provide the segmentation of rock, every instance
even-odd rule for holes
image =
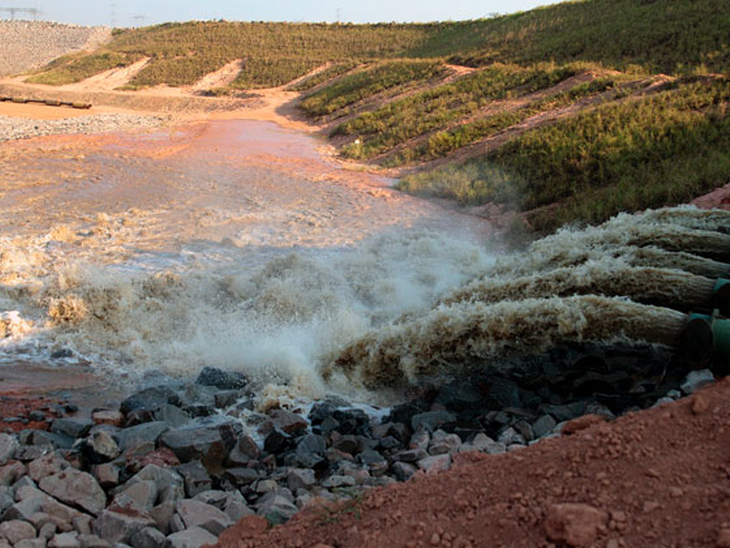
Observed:
[[[220,392],[215,393],[214,398],[215,406],[220,409],[224,409],[231,406],[235,404],[242,395],[241,391],[237,390],[225,390]]]
[[[96,535],[88,534],[79,534],[78,538],[81,548],[109,548],[110,544]]]
[[[198,460],[202,461],[206,468],[215,469],[220,469],[228,454],[228,448],[221,431],[222,427],[231,421],[210,417],[196,419],[182,427],[167,431],[158,439],[161,446],[169,448],[182,463]]]
[[[263,494],[278,490],[279,489],[279,485],[277,481],[272,479],[261,479],[257,484],[255,489],[256,493]]]
[[[260,479],[260,474],[256,470],[249,468],[231,468],[225,471],[225,477],[237,487],[249,485]]]
[[[14,460],[25,462],[36,460],[48,454],[52,453],[54,449],[52,445],[48,445],[32,446],[24,445],[17,448],[13,456]]]
[[[166,423],[157,421],[158,422],[150,422],[127,428],[120,431],[118,435],[119,445],[124,452],[134,446],[144,442],[150,442],[154,445],[162,434],[169,430],[170,426]]]
[[[55,535],[47,544],[48,548],[82,548],[76,532],[68,532]]]
[[[242,373],[225,371],[211,367],[205,367],[200,373],[195,382],[200,385],[216,387],[222,390],[239,390],[244,388],[248,385],[248,380]]]
[[[264,441],[264,449],[267,453],[274,454],[278,454],[288,449],[292,441],[292,437],[288,434],[276,426],[267,435]]]
[[[384,474],[388,468],[388,462],[386,458],[376,451],[370,450],[365,450],[358,455],[357,459],[361,464],[365,465],[373,476],[378,477]]]
[[[50,445],[59,449],[71,449],[76,439],[70,436],[39,430],[33,430],[28,433],[28,437],[24,440],[26,445],[30,445],[45,446]]]
[[[115,496],[125,496],[130,498],[136,502],[142,507],[149,511],[154,507],[157,500],[158,490],[156,483],[153,481],[145,480],[147,481],[138,481],[131,484],[128,483],[124,485],[124,489]]]
[[[22,540],[27,539],[32,539],[36,537],[36,529],[29,522],[18,520],[11,520],[0,523],[0,538],[5,538],[12,544],[16,544]]]
[[[532,428],[535,438],[541,438],[552,433],[557,423],[553,417],[547,414],[544,414],[533,423]]]
[[[217,536],[233,524],[229,516],[222,511],[215,507],[195,500],[184,500],[177,503],[177,511],[187,528],[198,526]]]
[[[686,377],[680,386],[680,388],[684,393],[689,395],[706,386],[715,382],[715,378],[712,372],[707,369],[702,369],[704,370],[691,371]]]
[[[162,548],[200,548],[206,545],[216,545],[218,538],[200,527],[193,527],[182,531],[178,532],[168,536]]]
[[[226,505],[224,511],[234,523],[243,518],[254,514],[253,510],[246,505],[245,502],[240,501],[230,500]]]
[[[570,435],[598,424],[605,422],[605,417],[597,415],[584,415],[584,416],[571,420],[564,425],[563,426],[561,432],[564,435]]]
[[[235,445],[228,454],[228,463],[234,466],[245,466],[252,460],[258,459],[260,455],[260,451],[255,441],[249,435],[241,435],[238,439]]]
[[[308,421],[300,415],[281,409],[275,409],[269,413],[270,420],[264,425],[263,432],[266,433],[273,428],[278,428],[288,434],[292,434],[299,430],[306,429],[309,425]]]
[[[0,487],[5,486],[9,486],[13,484],[27,473],[26,466],[19,462],[14,462],[0,468]]]
[[[150,411],[148,420],[140,420],[137,422],[149,422],[149,420],[154,421],[163,422],[173,427],[179,427],[185,425],[191,420],[191,416],[183,410],[173,405],[167,404],[163,404]],[[136,410],[127,417],[128,424],[130,420],[138,410]]]
[[[588,547],[596,541],[600,529],[606,526],[608,519],[607,513],[589,505],[580,503],[564,503],[552,505],[548,510],[544,524],[545,532],[550,540],[556,542],[563,542],[572,547]]]
[[[412,435],[407,447],[411,449],[418,449],[422,450],[427,451],[428,447],[430,443],[431,439],[430,433],[426,430],[420,430]]]
[[[58,528],[55,523],[49,521],[44,523],[40,528],[38,532],[38,537],[46,540],[50,540],[58,532]],[[36,526],[37,530],[39,528]]]
[[[92,412],[91,419],[96,425],[110,425],[118,427],[122,426],[124,422],[124,416],[120,411],[105,409],[97,409]]]
[[[454,414],[446,411],[430,411],[414,415],[411,419],[411,426],[414,432],[422,428],[430,432],[432,432],[443,425],[453,422],[458,418]]]
[[[327,442],[323,437],[315,434],[307,434],[298,440],[294,458],[298,465],[304,468],[313,468],[324,461],[327,448]]]
[[[152,527],[147,527],[134,534],[130,540],[131,547],[136,548],[158,548],[164,545],[166,538],[164,534],[158,530]]]
[[[397,462],[393,464],[393,471],[396,478],[400,481],[408,481],[418,470],[418,468],[412,464],[404,462]]]
[[[447,409],[452,411],[459,412],[480,408],[484,403],[484,398],[474,384],[468,384],[458,381],[454,381],[439,388],[439,392],[434,402],[442,405]]]
[[[28,473],[31,478],[37,482],[48,476],[56,474],[70,467],[69,463],[56,452],[54,452],[33,461],[28,465]]]
[[[355,478],[351,476],[339,475],[332,475],[325,480],[320,484],[324,487],[329,489],[333,488],[352,487],[356,485]]]
[[[170,534],[170,525],[174,515],[176,515],[175,512],[177,501],[174,502],[170,501],[155,506],[149,513],[154,520],[157,528],[165,534]]]
[[[497,442],[502,444],[506,446],[516,444],[524,445],[526,441],[523,436],[519,434],[516,430],[511,427],[508,427],[500,433],[498,437]]]
[[[453,454],[457,453],[462,444],[461,439],[457,434],[447,434],[442,431],[436,431],[428,447],[428,452],[430,455]]]
[[[417,465],[419,469],[423,470],[428,474],[437,473],[448,470],[451,466],[452,461],[450,454],[442,454],[438,455],[427,457],[418,461]]]
[[[308,469],[300,469],[294,468],[289,470],[287,477],[287,486],[293,493],[300,489],[308,489],[316,484],[316,479],[314,470]]]
[[[257,510],[257,515],[264,517],[267,521],[273,525],[282,524],[289,520],[298,512],[298,508],[289,500],[281,496],[276,495],[268,499],[260,505]]]
[[[85,515],[73,518],[72,522],[74,531],[75,530],[81,535],[91,535],[92,529],[92,517]]]
[[[117,457],[121,452],[117,444],[111,436],[106,432],[102,431],[98,431],[89,436],[86,440],[82,448],[82,452],[91,463],[96,464],[107,462]]]
[[[0,465],[4,465],[15,455],[16,450],[21,446],[15,437],[8,434],[0,433]]]
[[[46,540],[39,538],[35,538],[33,539],[25,539],[15,544],[15,548],[46,548]]]
[[[122,402],[120,406],[120,410],[124,415],[128,415],[132,410],[142,407],[156,407],[167,402],[173,405],[181,405],[180,399],[176,392],[171,388],[167,386],[159,386],[143,390],[131,396]]]
[[[351,435],[346,435],[338,439],[334,442],[333,447],[339,451],[355,455],[358,449],[358,437]]]
[[[91,428],[95,425],[94,421],[90,419],[80,418],[57,418],[52,421],[51,428],[52,433],[76,439],[82,438],[86,436]]]
[[[585,410],[585,402],[578,401],[567,405],[543,405],[540,407],[540,411],[550,415],[559,422],[572,420],[584,414]]]
[[[224,491],[213,490],[209,490],[198,494],[192,499],[215,507],[222,511],[231,495],[231,494]],[[234,493],[240,497],[239,501],[243,498],[239,491],[234,491]]]
[[[103,489],[108,490],[116,487],[119,483],[119,477],[120,469],[116,464],[110,463],[106,463],[104,464],[100,464],[94,467],[92,473],[97,481]]]
[[[92,525],[92,532],[110,543],[127,542],[138,532],[147,527],[153,527],[157,524],[151,516],[130,499],[115,499],[115,504],[110,505],[108,509],[103,511]]]
[[[51,476],[44,477],[39,484],[40,489],[63,502],[82,508],[92,514],[97,515],[106,507],[106,496],[103,490],[91,475],[74,469],[67,469]]]
[[[177,467],[176,470],[184,480],[184,485],[186,496],[191,498],[200,493],[211,489],[212,481],[206,470],[199,461],[194,461]]]
[[[4,487],[0,489],[0,516],[2,516],[3,512],[9,508],[14,504],[15,500],[12,494],[8,488]]]

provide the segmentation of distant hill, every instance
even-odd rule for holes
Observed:
[[[298,106],[305,115],[323,125],[343,157],[381,167],[402,180],[402,190],[451,198],[465,204],[497,203],[519,211],[530,227],[545,231],[571,221],[600,222],[617,212],[679,203],[730,182],[730,123],[727,112],[730,99],[730,11],[725,0],[588,0],[558,4],[522,13],[483,20],[427,24],[334,25],[316,24],[197,22],[115,31],[113,40],[93,52],[59,58],[29,80],[53,85],[75,82],[112,68],[150,59],[124,88],[131,90],[161,84],[186,87],[240,58],[240,74],[208,94],[237,94],[240,90],[289,85],[304,94]]]

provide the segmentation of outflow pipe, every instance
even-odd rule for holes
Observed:
[[[708,361],[714,352],[726,358],[730,358],[730,320],[720,316],[719,311],[715,310],[711,315],[693,313],[688,316],[689,320],[684,330],[682,346],[688,357],[693,361],[702,362]],[[726,287],[730,282],[723,280],[725,282],[722,287]]]

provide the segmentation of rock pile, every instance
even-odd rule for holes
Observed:
[[[219,534],[241,518],[255,515],[271,524],[284,523],[306,505],[358,497],[367,489],[449,469],[456,454],[468,451],[496,454],[520,449],[543,438],[576,431],[594,421],[612,417],[627,404],[648,403],[648,380],[633,381],[624,400],[610,395],[604,404],[594,395],[576,396],[574,387],[601,380],[601,374],[584,367],[582,377],[572,379],[562,395],[556,384],[546,390],[529,390],[531,380],[492,376],[424,388],[410,402],[392,408],[385,419],[376,419],[336,396],[314,404],[309,411],[274,409],[264,414],[255,412],[246,377],[206,367],[194,383],[148,387],[124,400],[118,408],[80,409],[73,405],[57,405],[39,427],[0,436],[0,547],[74,547],[91,548],[113,546],[188,548],[214,543]],[[573,527],[574,508],[557,508],[550,526],[551,539],[566,541],[591,534]],[[707,371],[678,378],[674,384],[689,393],[713,378]],[[683,392],[663,384],[666,375],[653,387],[664,391],[663,398],[679,398]],[[30,417],[15,417],[8,420],[31,421]],[[633,369],[624,363],[629,378]],[[621,376],[615,371],[603,375]],[[636,389],[643,381],[644,391]]]
[[[19,74],[44,65],[62,55],[76,51],[95,48],[111,38],[111,29],[106,27],[87,27],[47,22],[15,21],[0,21],[0,76]]]
[[[103,114],[53,120],[40,120],[0,116],[0,142],[57,134],[88,134],[120,131],[134,129],[149,129],[159,127],[169,122],[171,118],[167,116],[161,116],[122,114]]]

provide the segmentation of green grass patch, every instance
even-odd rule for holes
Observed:
[[[600,222],[621,211],[631,211],[680,203],[730,182],[730,119],[727,112],[730,99],[730,79],[724,78],[712,82],[700,81],[679,84],[676,88],[640,100],[602,106],[595,110],[522,135],[492,154],[472,160],[463,165],[407,178],[400,183],[400,188],[407,191],[433,193],[454,198],[463,203],[509,202],[526,211],[560,202],[560,207],[536,212],[532,220],[536,227],[546,230],[574,221]]]
[[[486,69],[461,78],[453,82],[394,101],[374,111],[365,113],[335,128],[334,135],[357,135],[360,141],[342,148],[342,154],[348,158],[368,159],[378,155],[410,139],[444,127],[448,124],[468,116],[488,105],[491,101],[521,96],[553,85],[575,74],[578,70],[573,67],[537,67],[526,69],[513,65],[494,64]]]
[[[368,69],[349,75],[326,87],[307,96],[300,104],[300,109],[306,114],[313,117],[328,115],[386,90],[401,89],[404,85],[415,86],[446,75],[446,70],[441,63],[430,61],[408,61],[398,60],[380,63]]]
[[[309,77],[295,85],[294,85],[289,88],[293,91],[307,91],[321,84],[345,74],[357,68],[359,64],[357,61],[349,61],[347,62],[336,63],[316,74]]]
[[[70,54],[57,59],[42,72],[32,76],[25,80],[31,83],[50,85],[65,85],[75,83],[105,71],[130,65],[139,60],[141,56],[106,51],[90,55],[78,54]]]
[[[321,63],[313,60],[298,58],[281,58],[251,58],[245,61],[244,68],[237,78],[230,84],[229,89],[252,89],[282,86],[316,69]]]

